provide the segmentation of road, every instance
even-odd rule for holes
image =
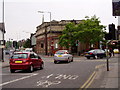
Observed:
[[[75,88],[73,89],[78,90],[80,88],[89,88],[92,83],[94,82],[94,78],[96,74],[97,69],[101,67],[102,66],[106,65],[106,59],[91,59],[89,60],[84,57],[75,57],[73,62],[69,63],[65,63],[55,64],[53,62],[53,58],[51,57],[49,58],[41,58],[44,60],[45,64],[45,66],[43,70],[37,70],[32,73],[28,73],[23,71],[18,71],[14,73],[10,73],[9,68],[10,67],[3,68],[2,71],[2,84],[0,84],[0,87],[5,88]],[[111,59],[110,63],[111,62],[113,63],[117,61]]]

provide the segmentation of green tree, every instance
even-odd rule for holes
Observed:
[[[68,48],[69,47],[76,43],[77,39],[78,40],[83,43],[86,43],[87,47],[88,45],[90,46],[91,44],[95,44],[97,42],[102,40],[104,36],[105,32],[105,26],[101,25],[100,26],[100,22],[99,18],[95,17],[97,16],[92,16],[90,19],[87,15],[86,18],[85,16],[86,20],[82,20],[82,22],[76,25],[74,23],[70,23],[66,25],[65,29],[63,31],[62,36],[61,34],[59,44],[62,46],[64,46]]]
[[[105,26],[101,25],[100,26],[100,22],[99,18],[96,18],[96,16],[94,16],[90,18],[89,17],[85,17],[88,19],[84,20],[83,21],[83,22],[79,24],[77,29],[78,29],[75,35],[76,35],[77,38],[78,36],[79,41],[85,43],[86,43],[87,47],[88,45],[91,46],[91,44],[94,44],[102,40],[103,40],[104,35],[105,31]]]
[[[9,48],[12,47],[12,41],[7,41],[5,45],[7,50]]]
[[[75,30],[77,29],[74,23],[70,23],[66,25],[64,30],[63,30],[62,34],[59,38],[59,43],[60,45],[65,47],[68,48],[71,46],[73,46],[75,42],[76,38],[74,34]]]
[[[28,39],[24,42],[26,43],[22,46],[25,48],[31,48],[31,41],[32,40]]]

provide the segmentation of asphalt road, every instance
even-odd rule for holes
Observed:
[[[70,63],[66,63],[54,64],[53,62],[53,58],[51,57],[49,58],[41,58],[44,60],[45,64],[45,66],[43,70],[37,70],[32,73],[28,73],[23,71],[18,71],[14,73],[10,73],[9,68],[10,67],[3,68],[2,71],[2,84],[0,84],[0,87],[5,88],[74,88],[78,90],[80,88],[89,88],[93,81],[93,79],[92,79],[95,75],[96,74],[95,72],[98,68],[101,64],[102,65],[106,64],[106,59],[100,59],[88,60],[84,57],[78,57],[74,58],[74,61]],[[90,81],[91,79],[91,83]],[[89,84],[88,82],[89,80]]]

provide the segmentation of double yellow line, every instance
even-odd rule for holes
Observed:
[[[94,80],[97,74],[97,72],[95,70],[90,76],[87,81],[83,84],[79,90],[84,90],[90,86]],[[95,68],[95,69],[99,69],[101,67],[105,65],[106,64],[100,64],[102,65],[97,65]]]
[[[90,86],[94,79],[97,73],[95,70],[90,76],[87,81],[83,84],[79,90],[83,90],[83,88],[88,88]]]

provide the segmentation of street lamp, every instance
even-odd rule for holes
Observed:
[[[47,34],[47,30],[45,26],[45,51],[47,56],[48,52],[47,54],[48,51],[48,45]],[[51,33],[51,12],[39,11],[37,12],[40,13],[49,13],[50,15],[50,35]],[[52,47],[51,49],[51,54],[52,52]],[[43,17],[44,19],[44,14]],[[42,22],[43,24],[43,21]]]
[[[51,12],[39,11],[37,12],[40,13],[49,13],[50,15],[50,33],[51,31]],[[43,16],[43,18],[44,18],[44,17]]]
[[[2,28],[3,30],[3,34],[2,32],[3,36],[2,34],[3,40],[4,43],[4,32],[5,34],[4,25],[4,0],[3,1],[3,18],[2,16],[3,22]],[[4,62],[4,48],[2,48],[2,62]],[[3,45],[4,45],[4,44],[3,43]]]

